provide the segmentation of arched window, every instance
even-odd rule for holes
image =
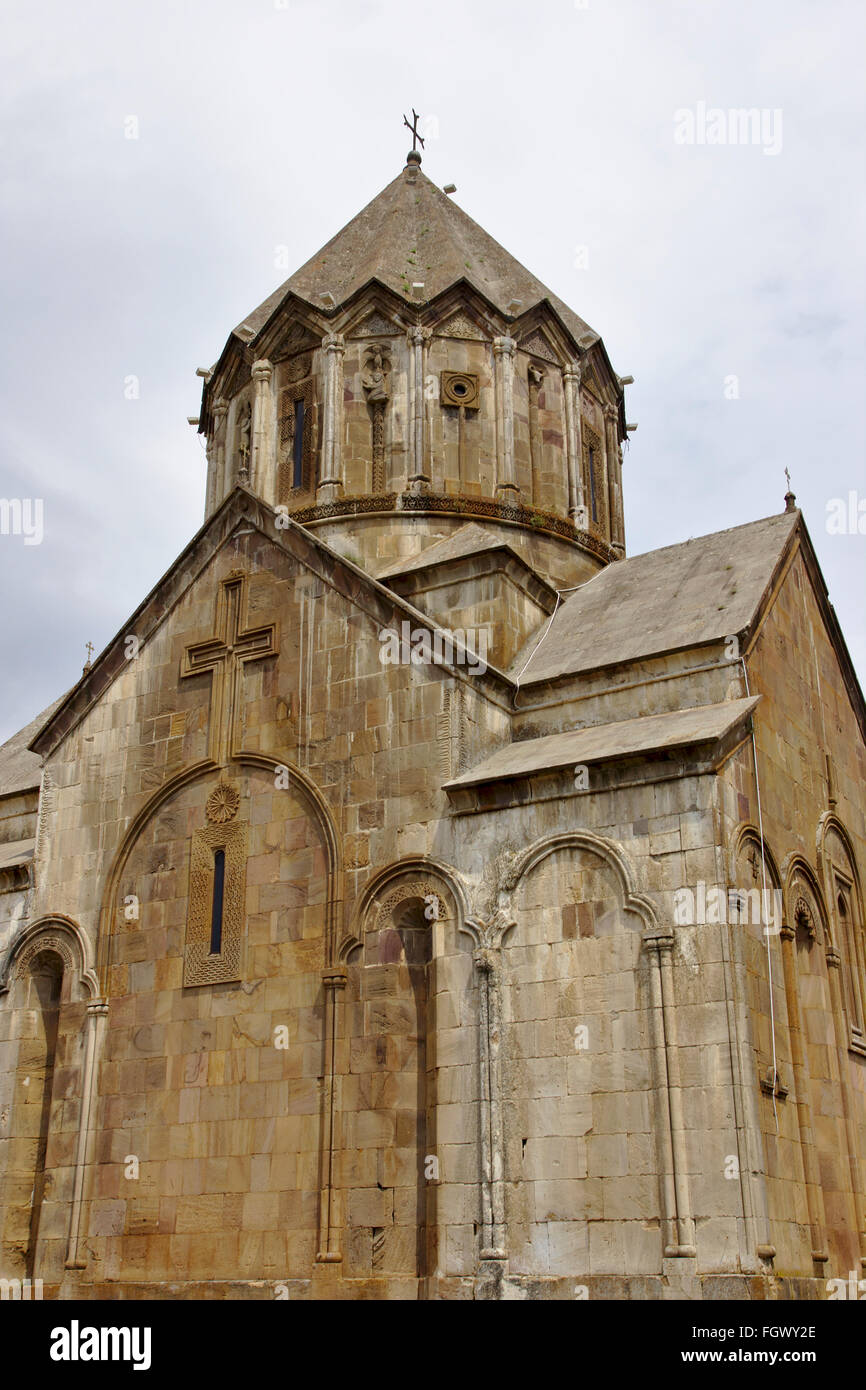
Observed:
[[[853,910],[853,896],[850,885],[843,883],[837,874],[836,879],[836,890],[837,939],[843,963],[845,997],[853,1041],[864,1042],[863,992],[862,969],[858,948],[858,929]]]
[[[39,1275],[44,1265],[44,1250],[40,1245],[40,1223],[46,1186],[46,1161],[63,978],[63,961],[54,951],[45,950],[32,957],[21,979],[23,1015],[27,1021],[27,1030],[21,1040],[12,1094],[11,1121],[9,1126],[0,1248],[4,1274],[29,1278]]]
[[[310,492],[314,486],[313,473],[313,383],[311,377],[291,383],[280,394],[278,443],[279,447],[277,488],[280,502],[289,502],[294,494]],[[298,369],[303,370],[308,364],[306,358]]]
[[[857,873],[850,844],[840,825],[831,822],[824,839],[829,895],[833,910],[833,932],[835,944],[841,958],[843,999],[849,1027],[849,1046],[860,1052],[866,1052],[866,950],[863,939],[862,904]]]

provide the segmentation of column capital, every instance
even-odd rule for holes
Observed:
[[[213,405],[213,413],[218,425],[225,417],[228,412],[230,404],[229,400],[223,397],[218,397]]]
[[[257,382],[269,382],[273,374],[273,365],[266,359],[260,359],[253,363],[251,371],[252,378]]]
[[[498,355],[502,355],[513,356],[517,346],[516,340],[508,336],[496,336],[493,341],[494,352]]]
[[[839,969],[841,968],[841,956],[839,951],[833,946],[827,946],[825,953],[825,957],[828,967]]]
[[[659,954],[663,951],[672,951],[674,944],[674,931],[664,927],[658,926],[644,930],[642,937],[643,943],[646,949],[655,951]]]
[[[473,951],[473,963],[481,974],[495,974],[497,967],[497,959],[499,955],[499,947],[488,945]]]
[[[432,329],[419,325],[412,325],[407,330],[407,337],[408,343],[412,346],[420,346],[429,341],[432,335]]]
[[[618,412],[617,407],[607,402],[603,407],[604,418],[608,423],[613,425],[617,423],[618,417]]]
[[[332,333],[328,333],[322,339],[322,347],[326,352],[343,354],[345,351],[345,340],[342,334]]]
[[[327,989],[337,990],[345,988],[347,981],[347,969],[344,965],[325,968],[322,973],[323,986]]]
[[[493,949],[497,954],[505,936],[517,924],[510,912],[499,905],[489,919],[474,917],[467,918],[465,925],[475,942],[475,949],[473,959],[480,969],[491,969],[490,963],[482,963],[480,958]]]
[[[563,369],[563,377],[566,382],[574,383],[576,386],[580,386],[582,372],[581,363],[578,361],[570,361]]]

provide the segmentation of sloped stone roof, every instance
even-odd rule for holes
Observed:
[[[511,672],[519,672],[536,646],[519,683],[524,686],[712,642],[742,632],[752,621],[801,515],[795,510],[612,563],[563,600],[545,637],[534,637],[512,663]]]
[[[520,315],[546,299],[576,341],[593,330],[414,165],[409,165],[315,255],[240,323],[234,332],[246,341],[259,332],[287,295],[293,294],[321,311],[323,291],[331,293],[339,306],[373,279],[407,300],[412,300],[411,284],[424,281],[424,299],[428,302],[460,281],[466,281],[504,314],[513,299],[521,299]]]
[[[35,838],[28,838],[12,842],[0,844],[0,871],[27,865],[33,860],[36,842]]]
[[[507,549],[516,554],[502,539],[474,523],[469,523],[460,527],[449,536],[435,542],[413,555],[389,562],[377,577],[382,581],[390,577],[426,568],[490,550]]]
[[[450,790],[578,764],[586,764],[657,751],[665,751],[720,739],[754,709],[761,697],[757,695],[715,704],[632,719],[520,741],[502,748],[472,769],[444,786]]]
[[[380,582],[387,583],[389,579],[490,552],[499,551],[516,560],[552,593],[556,593],[535,571],[518,548],[475,523],[469,523],[460,527],[450,535],[427,546],[412,556],[405,556],[389,562],[377,577]]]
[[[33,789],[38,789],[41,783],[42,757],[28,749],[28,745],[48,721],[65,697],[61,696],[40,713],[34,720],[15,734],[0,747],[0,796],[10,795]]]

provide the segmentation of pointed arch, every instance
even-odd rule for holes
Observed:
[[[743,850],[747,841],[751,840],[760,853],[762,850],[768,878],[774,888],[779,889],[783,888],[783,879],[775,857],[765,837],[763,841],[758,827],[751,822],[738,822],[731,836],[729,856],[732,882],[736,879],[737,858]]]
[[[290,786],[308,808],[321,834],[327,858],[329,891],[327,904],[326,959],[332,961],[336,938],[339,910],[342,899],[342,859],[341,842],[332,812],[321,791],[309,776],[288,759],[282,760],[279,755],[244,751],[231,758],[229,765],[248,766],[265,770],[273,776],[278,769],[283,770]],[[200,780],[218,775],[223,769],[214,760],[208,759],[191,766],[168,781],[153,794],[132,821],[124,835],[107,878],[102,901],[96,967],[97,978],[104,984],[118,888],[127,862],[145,827],[160,808],[178,791]]]
[[[432,1274],[435,1263],[439,1181],[450,1181],[447,1166],[439,1173],[439,1104],[436,1079],[440,1069],[470,1064],[474,1058],[474,1029],[449,1028],[447,1053],[439,1053],[442,1023],[436,1028],[436,1012],[450,992],[452,1008],[458,1009],[449,974],[441,968],[445,941],[459,930],[467,910],[464,889],[453,869],[422,854],[401,859],[375,874],[360,894],[338,953],[345,968],[349,1046],[359,1057],[345,1081],[355,1081],[364,1105],[344,1108],[335,1121],[343,1156],[346,1255],[350,1277],[381,1273],[403,1273],[422,1282]],[[369,1167],[371,1147],[375,1155],[374,1171],[383,1175],[375,1192],[354,1177],[362,1150]],[[467,974],[472,965],[464,958]]]
[[[843,992],[846,1007],[849,1046],[861,1053],[866,1052],[866,940],[864,936],[864,913],[861,881],[852,838],[843,823],[833,811],[827,811],[819,819],[816,835],[818,860],[824,881],[831,945],[841,960],[843,971]],[[842,854],[831,855],[827,843],[834,834],[842,849]]]
[[[821,944],[829,939],[829,919],[823,891],[817,874],[803,854],[798,851],[791,851],[780,865],[784,898],[784,920],[786,924],[797,926],[803,915],[799,900],[798,879],[806,886],[813,900],[818,917],[811,929],[804,923],[808,932]]]

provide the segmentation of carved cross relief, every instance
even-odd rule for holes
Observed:
[[[214,762],[223,765],[239,749],[238,722],[244,665],[277,654],[279,650],[278,630],[274,624],[251,628],[246,623],[248,604],[248,575],[234,570],[221,584],[216,604],[215,635],[185,648],[180,678],[186,678],[208,670],[212,675],[208,746],[208,754]]]

